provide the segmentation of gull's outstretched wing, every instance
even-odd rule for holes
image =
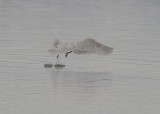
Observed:
[[[92,54],[93,53],[101,55],[106,55],[110,54],[113,50],[113,48],[106,46],[98,42],[93,39],[87,39],[81,42],[78,42],[74,50],[72,51],[76,54]]]

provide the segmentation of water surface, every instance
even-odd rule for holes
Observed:
[[[62,0],[16,0],[12,1],[8,0],[1,0],[0,9],[0,112],[3,114],[107,114],[152,114],[150,113],[159,114],[160,110],[160,45],[159,47],[160,39],[160,2],[157,0],[144,0],[140,1],[134,0],[97,0],[70,0],[66,1]],[[88,38],[93,38],[96,40],[114,48],[114,52],[110,56],[87,55],[80,56],[71,54],[67,59],[62,58],[62,62],[67,66],[63,69],[59,70],[52,68],[44,68],[43,65],[49,62],[56,63],[56,56],[49,57],[47,51],[51,46],[54,38],[58,38],[63,41],[79,41]]]

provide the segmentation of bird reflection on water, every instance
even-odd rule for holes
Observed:
[[[61,86],[57,88],[61,89],[68,88],[68,89],[81,88],[93,88],[97,89],[102,87],[106,88],[106,86],[109,86],[112,80],[111,75],[111,73],[107,72],[79,72],[71,71],[67,71],[60,69],[55,69],[51,71],[51,79],[52,77],[54,87]]]

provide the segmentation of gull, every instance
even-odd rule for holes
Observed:
[[[95,54],[102,55],[106,56],[104,55],[109,55],[111,52],[112,54],[113,48],[106,46],[93,39],[89,38],[86,39],[78,42],[72,43],[63,43],[61,42],[57,39],[55,39],[53,44],[52,48],[47,51],[51,54],[57,54],[57,59],[59,58],[59,54],[65,54],[65,58],[66,57],[71,53],[78,54]]]

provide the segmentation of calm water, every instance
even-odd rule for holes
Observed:
[[[0,0],[0,113],[3,114],[159,114],[160,112],[160,0],[120,0],[47,0]],[[53,68],[44,68],[43,65],[48,62],[52,62],[55,63],[55,57],[49,57],[47,51],[51,47],[54,37],[64,41],[78,41],[89,37],[114,48],[114,52],[109,56],[86,55],[86,56],[69,55],[69,58],[61,60],[66,64],[66,68],[62,70],[57,70]]]

